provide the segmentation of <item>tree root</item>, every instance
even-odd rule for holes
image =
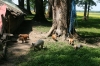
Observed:
[[[47,37],[49,37],[52,33],[54,31],[54,27],[53,25],[47,34]]]

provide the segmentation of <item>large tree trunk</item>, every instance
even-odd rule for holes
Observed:
[[[67,19],[68,17],[67,14],[68,16],[67,12],[67,8],[68,0],[54,0],[54,3],[52,0],[52,4],[53,18],[53,24],[50,30],[51,31],[49,31],[47,36],[49,36],[53,33],[56,33],[58,37],[59,36],[62,36],[62,34],[65,38],[67,31],[67,27],[68,29],[67,24]]]
[[[50,3],[52,4],[53,18],[53,22],[52,26],[47,35],[48,36],[50,36],[54,33],[58,35],[56,36],[62,36],[64,41],[66,39],[69,27],[70,19],[70,13],[71,1],[67,0],[51,0]],[[75,29],[74,27],[73,29]],[[75,33],[75,30],[74,31]]]
[[[42,22],[46,22],[47,20],[45,17],[43,7],[43,0],[35,0],[36,11],[35,18],[34,16],[33,20]]]

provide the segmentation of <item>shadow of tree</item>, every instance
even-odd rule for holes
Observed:
[[[78,28],[89,28],[87,29],[91,28],[89,29],[94,28],[99,29],[100,27],[100,19],[98,18],[88,17],[90,18],[86,21],[82,20],[82,16],[78,16],[77,22],[78,24]],[[80,41],[85,41],[86,43],[93,44],[100,42],[100,33],[96,33],[94,30],[94,32],[90,32],[86,31],[88,32],[84,31],[78,31],[78,33],[81,37],[81,40],[79,37]]]
[[[81,27],[90,28],[95,28],[99,29],[100,27],[100,19],[99,18],[95,18],[91,17],[86,21],[85,21],[81,19],[82,17],[83,16],[78,16],[77,22],[78,24],[78,28],[83,28]]]
[[[27,33],[28,35],[31,30],[32,32],[32,27],[33,25],[31,21],[32,20],[24,20],[20,26],[19,26],[17,30],[15,30],[14,34]]]
[[[43,22],[39,22],[32,20],[24,20],[17,30],[15,30],[14,34],[27,33],[28,34],[32,31],[32,27],[35,26],[40,26],[40,25],[48,27],[52,26],[52,22],[51,21]],[[30,17],[29,16],[29,18],[30,18]]]
[[[94,45],[98,45],[96,43],[100,42],[100,33],[96,33],[83,31],[79,31],[78,33],[80,34],[81,38],[79,38],[79,41],[86,41],[84,42]]]

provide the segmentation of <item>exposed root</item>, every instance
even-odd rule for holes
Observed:
[[[54,29],[54,27],[53,25],[47,34],[47,37],[49,37],[52,33]]]

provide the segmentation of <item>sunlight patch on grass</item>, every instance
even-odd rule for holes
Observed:
[[[87,28],[83,27],[85,28],[77,28],[76,31],[79,32],[80,36],[82,34],[84,34],[84,36],[95,36],[93,35],[98,36],[100,35],[100,29],[94,28]]]
[[[53,42],[50,42],[46,43],[48,48],[47,50],[43,50],[37,51],[36,52],[32,50],[30,51],[28,55],[26,55],[27,59],[28,60],[23,61],[25,60],[22,61],[18,60],[21,61],[16,64],[19,66],[93,66],[91,65],[95,66],[99,66],[100,64],[100,51],[99,53],[100,49],[98,48],[88,48],[90,47],[86,48],[88,47],[80,48],[82,49],[75,51],[77,50],[75,50],[69,45],[70,46],[66,46],[66,44],[62,42],[56,42],[58,43]],[[62,48],[61,46],[62,44]]]
[[[35,29],[36,31],[43,32],[48,32],[50,29],[50,27],[46,26],[36,26]],[[34,26],[33,29],[34,31]]]
[[[89,15],[90,17],[99,18],[100,18],[100,13],[94,13],[90,12]],[[84,12],[77,12],[77,16],[84,16]]]
[[[27,20],[32,20],[34,16],[35,15],[28,15],[24,17],[26,21]]]
[[[89,19],[85,21],[84,19],[83,21],[83,16],[84,12],[77,12],[77,19],[76,17],[77,21],[77,22],[76,26],[75,24],[77,32],[82,35],[91,36],[99,36],[100,34],[99,35],[100,32],[100,28],[99,30],[100,24],[100,16],[97,14],[100,14],[100,13],[94,13],[90,12],[89,17]]]
[[[88,28],[82,27],[84,28],[78,28],[75,30],[80,31],[84,31],[93,32],[100,33],[100,29],[94,28]]]

